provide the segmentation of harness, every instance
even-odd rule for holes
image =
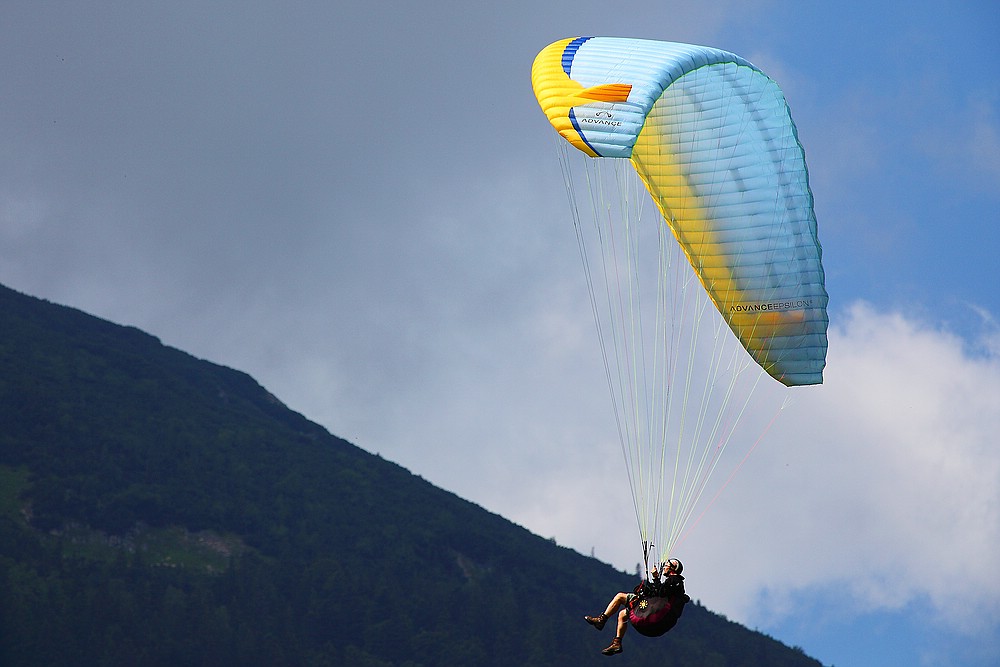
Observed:
[[[685,604],[691,600],[683,591],[682,587],[674,593],[667,591],[663,594],[658,591],[652,591],[646,581],[642,581],[634,590],[635,595],[631,597],[628,604],[629,620],[635,630],[644,636],[655,637],[663,635],[675,626],[681,615]]]

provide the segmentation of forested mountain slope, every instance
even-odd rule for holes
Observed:
[[[330,665],[373,666],[606,664],[599,651],[614,634],[609,627],[600,636],[580,619],[602,606],[613,592],[634,586],[633,577],[533,534],[331,434],[285,406],[250,377],[162,345],[156,337],[0,287],[0,663],[8,667],[46,665]],[[691,603],[675,631],[655,641],[630,634],[621,661],[633,665],[816,667],[818,661]]]

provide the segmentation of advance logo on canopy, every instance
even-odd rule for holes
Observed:
[[[745,304],[735,304],[730,307],[730,312],[752,312],[775,311],[802,310],[812,307],[812,302],[808,300],[797,300],[795,301],[786,301],[767,303]]]

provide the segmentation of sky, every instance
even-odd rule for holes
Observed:
[[[635,526],[552,132],[531,93],[530,66],[539,49],[558,39],[580,35],[631,36],[711,45],[738,53],[771,75],[784,90],[806,152],[830,297],[829,351],[824,385],[799,390],[679,553],[692,596],[717,613],[800,648],[826,665],[984,667],[1000,663],[1000,275],[995,255],[1000,239],[1000,12],[995,2],[910,3],[730,2],[384,2],[45,2],[7,0],[0,16],[0,284],[150,332],[166,344],[248,373],[292,408],[338,435],[543,536],[630,572],[636,564]]]

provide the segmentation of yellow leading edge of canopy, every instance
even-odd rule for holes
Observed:
[[[573,38],[569,38],[552,43],[538,54],[532,66],[532,84],[535,95],[543,111],[558,133],[575,147],[591,157],[598,157],[573,126],[569,114],[570,108],[592,101],[580,95],[585,90],[583,85],[569,78],[562,66],[562,54]]]

